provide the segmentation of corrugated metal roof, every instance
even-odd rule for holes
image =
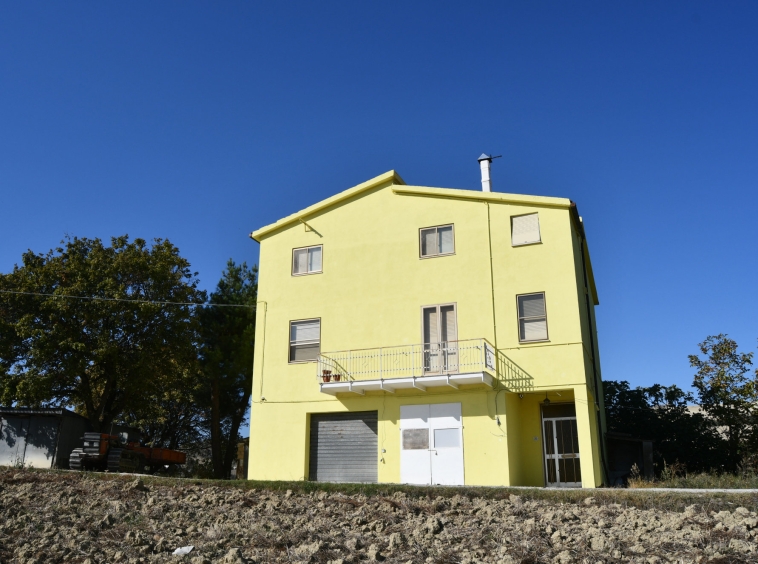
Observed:
[[[59,415],[71,416],[86,419],[81,415],[62,407],[52,408],[35,408],[13,407],[0,407],[0,414],[27,415]]]

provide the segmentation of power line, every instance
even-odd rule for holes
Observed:
[[[6,290],[0,290],[0,293],[8,294],[36,296],[85,300],[136,303],[142,303],[154,305],[173,305],[199,307],[225,307],[248,308],[254,309],[255,305],[231,304],[219,304],[207,303],[185,302],[175,302],[114,298],[83,296],[62,295],[58,294],[31,292],[25,292]]]

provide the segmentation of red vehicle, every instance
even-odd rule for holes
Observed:
[[[72,451],[69,461],[69,467],[73,470],[106,470],[110,472],[150,473],[160,469],[186,463],[186,453],[169,449],[140,446],[138,442],[129,442],[126,433],[119,435],[91,432],[86,432],[83,437],[84,443],[83,448],[78,448]]]

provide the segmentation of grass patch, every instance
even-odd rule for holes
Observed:
[[[699,473],[697,474],[690,474],[666,476],[656,480],[630,479],[629,488],[679,488],[702,489],[758,489],[758,474],[736,474]]]
[[[418,486],[386,484],[327,483],[304,481],[261,481],[194,479],[143,475],[139,476],[148,487],[164,488],[213,487],[236,489],[247,491],[255,489],[276,492],[290,490],[296,494],[307,494],[321,492],[346,496],[363,496],[369,498],[387,498],[400,491],[411,498],[433,500],[438,497],[449,498],[457,495],[472,499],[477,498],[497,500],[509,499],[511,495],[517,495],[524,501],[541,501],[556,504],[581,504],[590,496],[600,505],[614,504],[641,509],[654,509],[680,512],[693,503],[709,511],[733,510],[740,506],[758,512],[758,494],[744,492],[726,493],[660,492],[645,491],[645,485],[627,489],[615,488],[601,488],[593,490],[568,489],[560,490],[539,488]],[[135,480],[137,476],[91,472],[81,472],[39,469],[23,470],[10,469],[1,473],[0,481],[6,481],[19,471],[25,475],[12,481],[17,482],[26,482],[38,480],[53,481],[72,481],[83,478],[126,484]],[[695,478],[684,476],[677,479],[676,486],[669,486],[667,481],[650,482],[649,487],[726,488],[735,490],[737,486],[712,485],[729,482],[706,482],[710,485],[694,486],[684,480]]]

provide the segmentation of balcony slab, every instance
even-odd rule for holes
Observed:
[[[487,372],[475,372],[471,373],[400,378],[337,382],[320,382],[320,392],[335,396],[340,393],[351,393],[361,395],[368,391],[383,391],[387,393],[393,393],[397,390],[406,389],[416,389],[424,392],[429,388],[449,387],[456,390],[460,385],[483,384],[492,388],[494,383],[494,377]]]

